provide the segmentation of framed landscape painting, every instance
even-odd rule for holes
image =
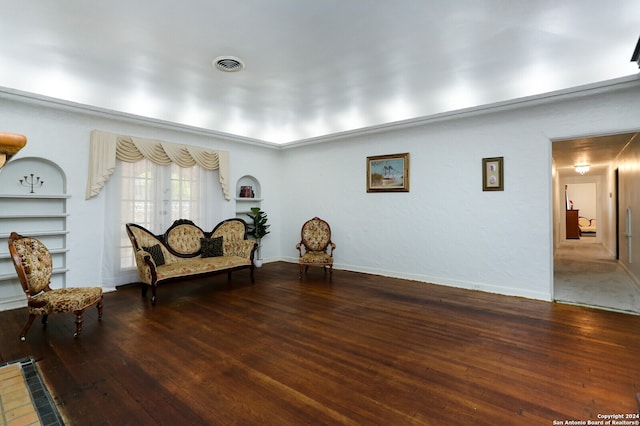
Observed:
[[[367,157],[366,169],[367,177],[367,192],[409,192],[409,153],[373,156]]]

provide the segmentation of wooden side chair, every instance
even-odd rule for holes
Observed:
[[[303,224],[301,231],[301,240],[296,246],[299,252],[299,259],[300,271],[299,278],[302,279],[303,273],[307,272],[309,266],[318,266],[323,268],[326,274],[327,267],[330,273],[330,280],[332,279],[333,253],[337,245],[331,241],[331,229],[328,223],[324,220],[317,217],[314,217]]]
[[[12,231],[8,243],[10,254],[23,289],[27,297],[27,302],[29,317],[26,324],[22,330],[20,336],[21,341],[25,341],[27,334],[37,314],[42,316],[42,324],[46,326],[49,314],[71,312],[75,314],[76,331],[74,337],[78,336],[82,330],[83,314],[86,308],[96,305],[98,312],[98,318],[102,319],[103,299],[102,289],[98,287],[51,289],[50,284],[52,272],[52,258],[51,254],[45,245],[37,239],[23,236]]]

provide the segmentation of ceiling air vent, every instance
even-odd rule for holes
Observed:
[[[244,63],[239,58],[232,56],[221,56],[214,59],[213,64],[217,69],[226,72],[238,72],[244,68]]]

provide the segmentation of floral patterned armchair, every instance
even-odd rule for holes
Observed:
[[[98,312],[98,318],[102,319],[103,298],[102,289],[98,287],[51,289],[49,285],[52,273],[52,257],[46,246],[37,239],[22,236],[12,231],[8,241],[10,254],[23,289],[27,297],[27,302],[29,317],[20,335],[22,341],[26,341],[26,336],[37,314],[42,316],[42,324],[46,325],[49,314],[56,313],[73,312],[76,317],[75,323],[76,327],[75,338],[79,335],[82,329],[83,313],[89,307],[96,305]]]
[[[331,229],[328,223],[322,219],[314,217],[303,224],[301,231],[301,240],[296,246],[299,252],[299,259],[300,271],[299,278],[302,279],[304,270],[305,274],[310,266],[318,266],[323,267],[324,271],[328,268],[330,272],[330,279],[332,279],[333,253],[337,245],[331,241]]]

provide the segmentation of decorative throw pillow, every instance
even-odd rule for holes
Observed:
[[[150,253],[156,265],[157,266],[164,265],[165,263],[165,259],[161,248],[159,244],[156,244],[156,245],[148,247],[142,247],[145,251]]]
[[[220,237],[210,238],[201,238],[202,257],[214,257],[223,256],[223,238],[221,235]]]

